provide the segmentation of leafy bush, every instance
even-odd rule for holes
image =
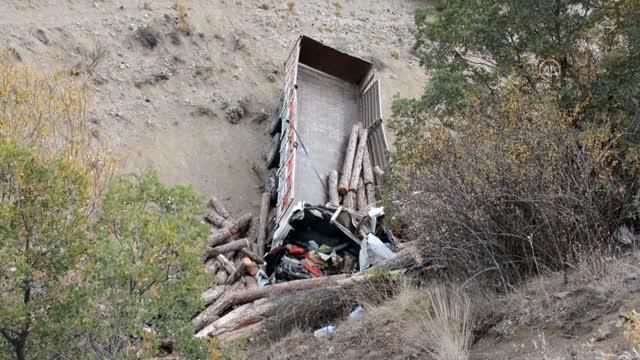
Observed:
[[[190,318],[201,306],[200,293],[204,286],[200,257],[207,229],[199,219],[205,204],[188,186],[164,187],[154,173],[146,172],[140,176],[125,176],[112,179],[114,161],[103,148],[93,143],[86,115],[87,99],[83,83],[71,81],[60,74],[48,75],[3,59],[0,65],[0,236],[0,346],[19,358],[126,358],[147,356],[158,353],[160,344],[191,358],[203,358],[208,345],[194,339]]]
[[[640,30],[633,20],[640,11],[637,1],[563,1],[547,2],[479,0],[475,1],[447,0],[417,13],[416,51],[431,77],[423,97],[416,99],[396,99],[391,127],[397,134],[393,166],[386,179],[384,200],[423,242],[425,255],[431,261],[446,263],[451,274],[464,279],[496,274],[505,288],[520,277],[546,270],[566,269],[576,262],[582,252],[612,252],[620,245],[613,240],[618,229],[623,224],[633,229],[636,222],[631,203],[638,188],[636,179],[640,163],[639,155],[637,89],[629,86],[628,79],[640,80],[640,60],[633,55],[639,44]],[[549,63],[555,72],[543,72]]]
[[[100,214],[94,228],[96,245],[90,253],[90,260],[84,267],[95,300],[90,310],[95,322],[86,332],[85,336],[98,355],[110,358],[121,353],[128,357],[137,357],[155,353],[160,340],[169,338],[175,341],[177,351],[193,358],[203,358],[207,348],[206,342],[201,342],[193,337],[192,317],[202,305],[200,295],[204,288],[204,275],[200,257],[206,234],[206,227],[196,215],[204,212],[204,201],[187,186],[164,187],[159,181],[155,173],[148,171],[139,176],[123,176],[116,178],[106,191]]]
[[[85,174],[75,169],[74,164],[66,158],[60,157],[43,159],[36,151],[0,138],[0,232],[0,333],[18,359],[25,359],[28,352],[30,357],[40,357],[61,352],[73,352],[74,346],[65,343],[72,328],[78,325],[77,313],[82,307],[86,298],[78,277],[79,266],[90,244],[87,240],[87,217],[85,211],[89,196],[89,182]]]
[[[60,74],[50,75],[33,69],[25,65],[16,65],[7,57],[0,56],[0,136],[13,139],[20,144],[36,147],[41,156],[50,157],[64,156],[73,160],[74,168],[84,172],[90,180],[90,196],[96,200],[114,172],[114,159],[104,147],[92,143],[92,137],[87,114],[88,103],[85,86],[82,82],[72,81]]]
[[[612,130],[606,126],[578,131],[572,126],[572,115],[560,110],[553,100],[532,101],[517,91],[510,91],[494,105],[479,104],[462,113],[455,131],[439,125],[424,127],[425,138],[415,146],[409,159],[398,153],[393,184],[387,195],[396,199],[394,205],[400,216],[410,223],[423,242],[426,258],[445,263],[453,274],[467,278],[486,271],[500,276],[506,286],[519,277],[549,269],[559,270],[574,262],[581,251],[607,251],[615,247],[612,236],[617,227],[632,216],[633,183],[628,183],[619,175],[622,166],[618,161],[620,136],[611,136]]]

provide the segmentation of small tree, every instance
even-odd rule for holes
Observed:
[[[19,359],[25,359],[30,349],[32,356],[55,353],[65,345],[64,339],[73,325],[77,312],[70,310],[81,308],[82,292],[78,288],[77,269],[89,245],[86,235],[86,207],[88,202],[89,182],[85,175],[76,169],[71,161],[57,157],[49,160],[42,159],[36,151],[19,146],[5,139],[0,139],[0,241],[0,333]]]
[[[125,176],[117,178],[107,189],[95,230],[97,244],[91,255],[92,261],[84,266],[91,284],[94,300],[90,310],[95,321],[86,334],[87,342],[98,357],[110,358],[118,354],[125,357],[137,357],[157,351],[160,340],[170,340],[174,342],[178,351],[194,358],[202,358],[207,344],[194,339],[191,319],[201,305],[200,294],[204,287],[204,281],[200,257],[207,227],[195,215],[204,212],[204,202],[187,186],[164,187],[153,172],[145,172],[139,176]]]

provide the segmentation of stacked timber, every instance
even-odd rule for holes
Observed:
[[[329,201],[327,205],[336,208],[340,206],[358,211],[362,213],[367,213],[370,208],[377,202],[374,175],[374,170],[368,148],[368,130],[363,128],[361,124],[357,123],[353,127],[347,147],[340,177],[338,182],[338,175],[337,170],[331,171],[328,178],[328,195]]]
[[[242,281],[238,281],[231,285],[223,284],[203,292],[202,297],[207,307],[192,320],[196,333],[195,337],[216,337],[224,342],[242,337],[250,337],[258,334],[262,331],[266,320],[277,312],[275,299],[283,294],[320,287],[327,287],[348,289],[371,276],[375,276],[376,272],[370,270],[362,274],[355,275],[347,274],[342,274],[283,282],[264,286],[248,286]],[[398,253],[398,257],[375,266],[381,266],[388,270],[400,271],[419,262],[414,247],[408,247]]]

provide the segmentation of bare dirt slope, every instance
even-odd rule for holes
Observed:
[[[183,0],[186,27],[180,27],[175,0],[3,0],[0,15],[0,47],[10,49],[15,59],[67,76],[91,79],[90,93],[93,105],[90,119],[95,125],[94,136],[120,157],[124,171],[134,171],[151,166],[158,170],[162,179],[171,183],[189,183],[202,193],[216,193],[230,198],[231,209],[236,213],[256,206],[261,182],[252,167],[261,165],[261,156],[267,140],[264,119],[279,96],[282,79],[282,64],[296,38],[301,34],[306,34],[338,48],[372,60],[378,68],[384,87],[383,99],[388,115],[393,93],[414,97],[420,93],[425,79],[409,49],[412,44],[413,13],[417,2],[402,0],[371,1],[365,0],[276,1],[272,0]]]

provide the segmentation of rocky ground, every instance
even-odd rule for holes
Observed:
[[[89,95],[92,100],[90,115],[96,141],[103,144],[120,157],[123,171],[134,171],[147,167],[155,167],[163,180],[172,183],[187,183],[204,193],[215,193],[226,197],[232,211],[240,212],[258,205],[261,181],[256,171],[262,164],[261,157],[267,142],[265,118],[278,99],[282,81],[282,65],[296,38],[304,34],[374,62],[383,85],[383,102],[388,116],[393,95],[414,96],[420,93],[425,80],[415,58],[411,53],[414,9],[421,1],[399,0],[374,1],[366,0],[303,1],[245,0],[95,0],[4,0],[0,18],[0,43],[17,60],[66,76],[90,80]]]

